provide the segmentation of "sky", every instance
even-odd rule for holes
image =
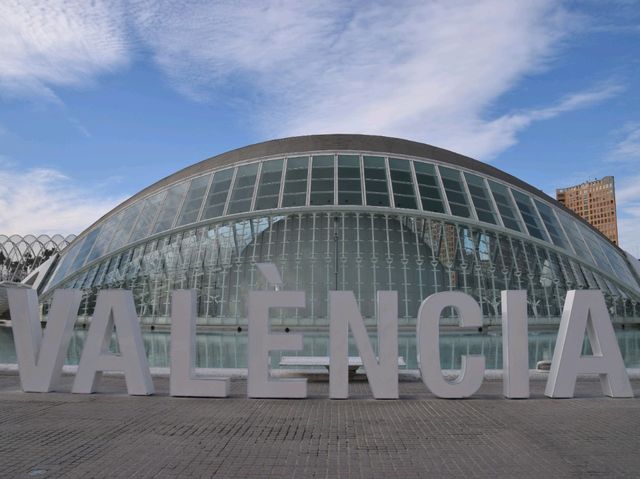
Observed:
[[[640,0],[423,0],[341,1],[257,0],[172,2],[164,0],[65,1],[1,0],[0,5],[0,234],[78,233],[122,201],[152,183],[188,165],[238,147],[275,138],[317,133],[361,133],[401,137],[446,148],[491,164],[555,196],[555,189],[608,175],[615,175],[621,247],[640,257]]]

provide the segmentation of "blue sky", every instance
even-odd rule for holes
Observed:
[[[77,233],[125,198],[178,169],[227,150],[276,137],[318,133],[368,133],[403,137],[447,148],[490,163],[554,195],[555,188],[610,174],[616,176],[621,245],[640,256],[640,0],[529,1],[483,0],[411,1],[299,1],[171,2],[159,0],[93,2],[6,0],[0,3],[0,233]]]

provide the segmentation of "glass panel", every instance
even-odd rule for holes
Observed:
[[[450,168],[439,166],[439,169],[449,206],[452,214],[457,216],[469,218],[471,214],[467,197],[461,179],[459,171]]]
[[[497,221],[493,205],[483,179],[476,175],[465,172],[464,174],[471,197],[474,206],[479,220],[485,222],[493,224],[497,224]]]
[[[164,199],[166,192],[159,192],[145,199],[142,212],[133,230],[129,242],[135,242],[149,235],[159,209]]]
[[[513,195],[519,210],[522,216],[530,235],[541,240],[549,241],[544,232],[540,221],[535,211],[531,202],[531,198],[521,192],[511,189]]]
[[[285,207],[304,206],[306,203],[307,179],[308,169],[308,157],[294,157],[287,160],[286,176],[284,188],[282,206]]]
[[[250,210],[256,179],[258,167],[258,163],[251,164],[239,167],[237,171],[232,194],[227,214],[231,214],[245,212]]]
[[[312,157],[311,187],[310,198],[310,205],[320,205],[333,204],[334,200],[334,159],[333,155],[321,155]]]
[[[206,199],[205,206],[202,217],[202,220],[208,219],[220,216],[224,213],[224,209],[230,187],[233,171],[233,167],[225,170],[219,171],[214,173],[213,181]]]
[[[558,211],[559,218],[563,225],[570,242],[572,244],[577,256],[593,264],[592,256],[578,229],[576,222],[567,214],[561,211]]]
[[[616,275],[607,258],[603,251],[595,233],[589,230],[589,228],[576,222],[578,225],[583,237],[587,244],[595,259],[597,266],[601,269],[615,277]]]
[[[140,214],[144,202],[140,201],[125,210],[117,230],[112,241],[111,242],[107,251],[109,253],[123,246],[128,243],[128,240],[132,230]]]
[[[84,237],[66,251],[63,257],[62,261],[56,271],[54,276],[49,284],[52,285],[63,279],[66,275],[67,271],[72,263],[77,253],[81,247],[84,241]]]
[[[522,226],[516,214],[514,205],[506,187],[500,184],[489,180],[489,186],[497,206],[504,225],[505,227],[518,232],[523,232]]]
[[[552,242],[558,246],[565,248],[568,248],[568,243],[560,225],[551,208],[551,207],[535,199],[534,202],[551,238]]]
[[[434,165],[432,164],[414,161],[414,166],[423,209],[423,210],[441,213],[445,213],[445,210],[442,195]]]
[[[360,172],[360,163],[358,155],[338,155],[338,204],[345,205],[345,204],[358,205],[362,205],[362,190]]]
[[[188,183],[184,182],[175,185],[168,190],[160,213],[153,230],[154,234],[170,229],[172,225],[187,189]]]
[[[93,247],[88,257],[87,262],[89,262],[99,257],[103,256],[106,252],[122,217],[122,211],[110,218],[102,224],[100,235],[97,237]]]
[[[385,162],[383,157],[369,156],[363,156],[366,197],[366,203],[370,206],[390,206],[387,182],[387,176]]]
[[[277,208],[281,182],[282,182],[283,159],[265,161],[262,166],[261,175],[259,183],[255,207],[256,210]]]
[[[417,209],[411,174],[410,162],[407,160],[389,158],[389,166],[393,192],[395,205],[396,208],[400,208]]]
[[[90,286],[97,286],[101,285],[101,284],[110,261],[110,259],[101,262],[100,265],[93,282]]]
[[[638,290],[638,282],[634,278],[626,262],[613,246],[604,240],[605,239],[597,238],[601,243],[602,248],[614,269],[616,273],[616,277],[620,279],[624,284],[637,290]]]
[[[180,226],[196,222],[198,218],[199,212],[211,178],[211,174],[191,179],[188,191],[177,222],[176,226]]]
[[[88,233],[80,248],[78,253],[70,267],[70,272],[72,273],[80,269],[85,262],[86,258],[93,246],[98,236],[101,231],[101,227],[99,226]]]

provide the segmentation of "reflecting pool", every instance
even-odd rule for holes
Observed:
[[[440,333],[441,365],[442,369],[460,369],[461,355],[482,354],[486,357],[486,369],[502,369],[502,338],[498,330],[481,333]],[[247,368],[247,332],[225,332],[200,333],[196,335],[196,366],[204,368]],[[170,335],[168,331],[145,331],[142,336],[150,365],[154,367],[169,367]],[[271,353],[272,367],[277,368],[281,355],[327,356],[329,349],[329,332],[303,332],[303,350],[298,352],[288,351],[275,351]],[[557,331],[531,331],[529,335],[529,367],[534,369],[537,361],[552,359]],[[616,331],[616,336],[627,368],[640,368],[640,330]],[[399,335],[399,355],[404,357],[408,369],[417,369],[416,333],[401,333]],[[0,330],[0,363],[16,363],[16,358],[11,329],[3,326]],[[75,330],[71,340],[65,364],[78,364],[86,335],[86,330]],[[358,355],[353,339],[350,337],[349,354],[354,356]],[[582,353],[587,354],[592,353],[586,340]],[[376,335],[369,338],[376,349]],[[112,343],[112,351],[116,349],[114,336]]]

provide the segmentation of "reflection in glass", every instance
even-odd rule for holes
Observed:
[[[390,206],[387,179],[387,175],[385,161],[384,157],[372,156],[365,155],[363,158],[364,172],[366,195],[366,203],[370,206]]]
[[[523,232],[520,222],[517,217],[513,202],[506,187],[490,180],[488,182],[494,199],[500,214],[503,223],[505,227],[518,232]]]
[[[471,216],[467,197],[460,176],[460,172],[450,168],[439,166],[439,169],[450,210],[453,215],[467,218]]]
[[[180,226],[196,222],[198,218],[199,212],[211,178],[211,174],[192,179],[177,222],[175,226]]]
[[[464,174],[471,197],[478,219],[481,221],[492,224],[497,224],[494,209],[492,204],[486,187],[483,179],[477,176],[467,172],[464,173]]]
[[[213,218],[220,216],[223,214],[233,174],[233,169],[231,168],[224,170],[215,172],[211,186],[205,202],[204,210],[202,216],[202,220]]]
[[[425,211],[429,211],[439,213],[445,213],[440,186],[436,175],[435,166],[431,164],[417,161],[414,161],[414,166],[423,209]]]
[[[310,192],[310,205],[325,205],[334,203],[334,155],[317,155],[312,157],[311,187]]]
[[[130,242],[134,242],[147,236],[150,234],[150,229],[154,223],[160,207],[162,205],[166,192],[162,191],[147,198],[143,201],[143,209],[133,230],[129,239]]]
[[[287,207],[304,206],[306,202],[308,167],[309,157],[293,157],[287,159],[286,175],[285,179],[282,206]]]
[[[360,161],[358,155],[338,155],[338,204],[343,205],[362,205],[362,192],[360,170]]]
[[[389,158],[389,165],[395,208],[417,209],[413,185],[410,162],[407,160],[393,158]]]
[[[536,206],[550,236],[553,243],[564,248],[569,248],[566,238],[550,206],[537,200],[534,200]]]
[[[530,235],[536,238],[543,240],[548,241],[540,221],[534,209],[530,197],[519,191],[512,189],[512,192],[517,206],[521,214]]]
[[[154,226],[153,233],[158,233],[167,230],[172,226],[187,189],[187,183],[183,182],[184,183],[179,183],[168,189],[162,208]]]
[[[249,211],[255,186],[258,164],[252,164],[238,167],[235,179],[233,190],[229,204],[227,214],[234,214]]]
[[[255,210],[278,208],[278,200],[282,178],[283,159],[265,161],[262,165],[261,173],[256,200]]]

